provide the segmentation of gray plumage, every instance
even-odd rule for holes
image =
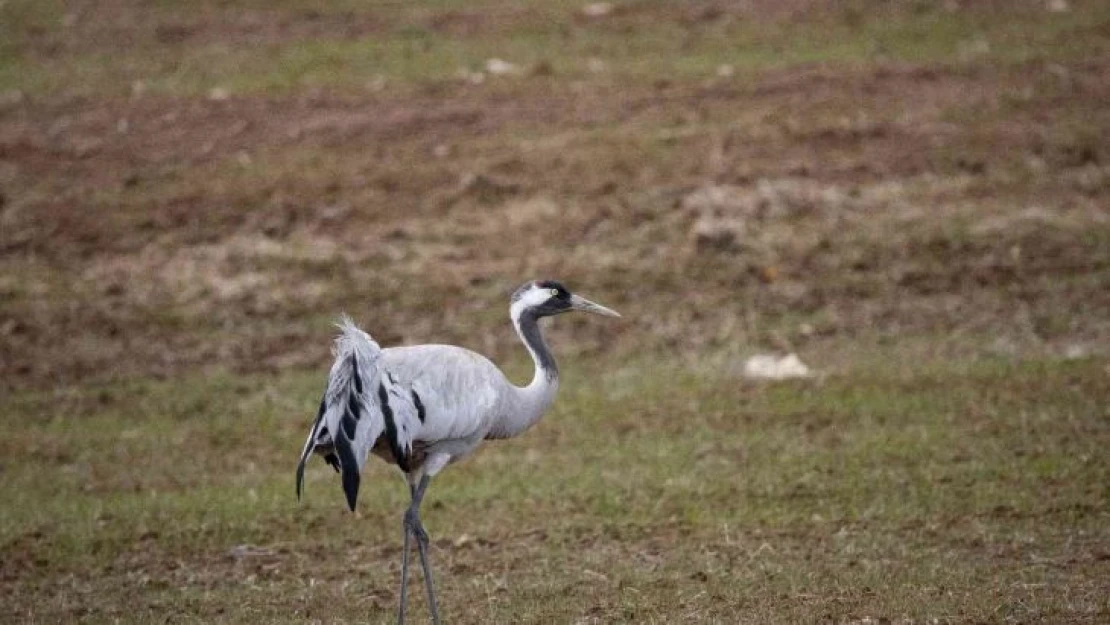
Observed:
[[[404,517],[404,542],[399,623],[404,621],[410,536],[415,538],[422,564],[433,622],[439,623],[427,554],[428,538],[419,518],[419,506],[430,479],[445,467],[469,455],[485,440],[518,436],[537,422],[553,402],[560,382],[556,363],[541,334],[539,318],[577,310],[618,317],[618,313],[571,293],[556,281],[531,281],[518,288],[511,298],[510,319],[533,359],[536,370],[528,386],[515,387],[493,363],[478,353],[452,345],[425,345],[382,348],[347,317],[340,324],[326,390],[297,465],[296,495],[301,496],[306,461],[314,451],[339,473],[349,508],[355,510],[363,466],[371,453],[400,468],[410,486],[412,501]]]

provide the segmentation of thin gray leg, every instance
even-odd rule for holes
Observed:
[[[400,600],[398,615],[398,625],[404,625],[407,600],[408,568],[410,552],[410,530],[406,521],[403,525],[404,540],[403,541],[402,566],[401,577]]]
[[[419,507],[430,479],[428,476],[424,476],[414,491],[411,505],[405,514],[406,537],[409,532],[415,538],[424,575],[424,579],[428,597],[430,614],[434,625],[439,625],[439,619],[433,579],[428,557],[429,537],[421,522],[419,515]]]
[[[428,598],[429,606],[433,623],[439,625],[439,621],[437,605],[434,589],[434,583],[427,553],[429,540],[426,532],[421,525],[417,538],[417,547],[424,575]]]

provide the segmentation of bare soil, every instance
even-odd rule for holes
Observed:
[[[475,329],[462,310],[496,308],[504,293],[529,275],[553,275],[630,312],[639,324],[604,342],[616,352],[684,344],[699,349],[735,317],[812,316],[825,319],[816,332],[824,336],[867,331],[1004,333],[1098,344],[1107,331],[1106,157],[1110,64],[1091,59],[1065,68],[1038,63],[997,69],[882,65],[863,69],[801,68],[768,72],[747,83],[616,85],[582,89],[540,76],[507,90],[454,83],[429,85],[401,95],[313,93],[211,100],[148,95],[102,100],[29,97],[6,107],[0,137],[5,204],[0,245],[5,261],[2,377],[9,386],[80,379],[93,374],[171,373],[213,362],[239,370],[323,362],[319,328],[292,322],[349,309],[390,340],[482,340],[478,347],[502,350],[513,342],[498,322]],[[715,343],[767,341],[749,327],[721,337]],[[72,348],[77,336],[89,339],[89,350]],[[776,327],[792,343],[807,337]],[[1068,134],[1065,124],[1084,123],[1083,132]],[[699,189],[718,199],[698,204]]]

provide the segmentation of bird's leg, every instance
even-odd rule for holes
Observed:
[[[404,623],[407,600],[408,567],[410,552],[410,537],[411,533],[407,521],[403,523],[403,534],[404,532],[402,559],[400,602],[398,616],[398,625],[403,625]],[[409,489],[415,499],[416,490],[414,486]]]
[[[424,575],[429,604],[429,610],[434,624],[439,625],[439,620],[434,588],[434,584],[428,557],[429,537],[421,522],[419,515],[419,507],[430,479],[428,475],[424,475],[414,490],[411,506],[406,510],[404,521],[406,532],[410,532],[415,539]]]

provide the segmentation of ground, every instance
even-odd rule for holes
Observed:
[[[624,314],[623,320],[562,316],[547,328],[566,378],[553,412],[521,439],[494,443],[432,484],[424,513],[447,622],[850,622],[1095,623],[1110,620],[1110,411],[1110,10],[1100,1],[916,2],[500,2],[39,2],[7,0],[0,4],[0,468],[0,613],[7,622],[391,622],[397,594],[404,486],[384,465],[372,463],[357,514],[346,513],[339,484],[321,462],[309,471],[306,501],[293,498],[292,471],[326,372],[332,321],[347,311],[384,344],[450,342],[483,351],[523,382],[530,366],[507,320],[508,294],[525,279],[551,277]],[[818,373],[808,380],[764,384],[743,379],[743,359],[758,352],[796,353]],[[413,591],[413,621],[425,618],[423,596]]]

